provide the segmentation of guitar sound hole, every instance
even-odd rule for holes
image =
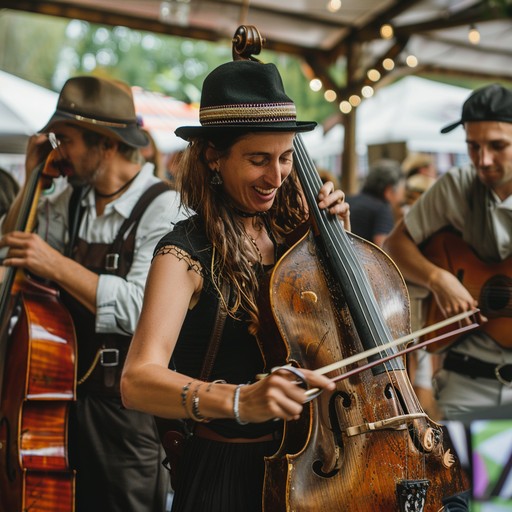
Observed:
[[[488,280],[483,287],[481,293],[481,307],[484,314],[490,317],[510,316],[510,310],[507,315],[507,308],[510,309],[512,290],[512,280],[506,276],[502,275],[497,275]]]

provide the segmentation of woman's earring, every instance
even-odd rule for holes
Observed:
[[[223,184],[223,181],[219,171],[213,171],[212,176],[210,182],[213,185],[217,186]]]

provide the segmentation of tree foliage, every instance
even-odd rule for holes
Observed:
[[[53,89],[53,76],[59,61],[59,55],[65,40],[66,24],[61,19],[48,16],[30,14],[13,11],[1,10],[0,15],[0,69],[30,81],[47,88]]]
[[[219,64],[231,60],[231,42],[211,43],[138,31],[119,26],[114,27],[91,24],[80,20],[68,20],[46,16],[4,11],[0,16],[1,49],[0,68],[16,75],[57,91],[69,77],[81,74],[92,74],[117,78],[130,84],[166,94],[187,102],[199,102],[201,86],[206,75]],[[315,93],[310,90],[299,60],[293,57],[264,51],[259,57],[266,62],[274,62],[280,70],[288,94],[296,103],[299,117],[320,122],[335,111],[335,106],[324,101],[321,93]]]

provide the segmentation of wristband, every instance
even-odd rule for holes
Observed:
[[[240,391],[242,387],[246,385],[247,384],[239,384],[235,389],[234,393],[233,404],[233,411],[234,417],[236,421],[239,425],[245,425],[249,423],[249,422],[241,420],[239,413],[239,403]]]

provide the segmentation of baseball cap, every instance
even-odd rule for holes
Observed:
[[[473,91],[467,100],[463,103],[462,115],[460,120],[441,129],[441,133],[447,133],[453,130],[459,125],[472,121],[496,121],[512,123],[512,90],[506,88],[498,84],[493,84]]]

